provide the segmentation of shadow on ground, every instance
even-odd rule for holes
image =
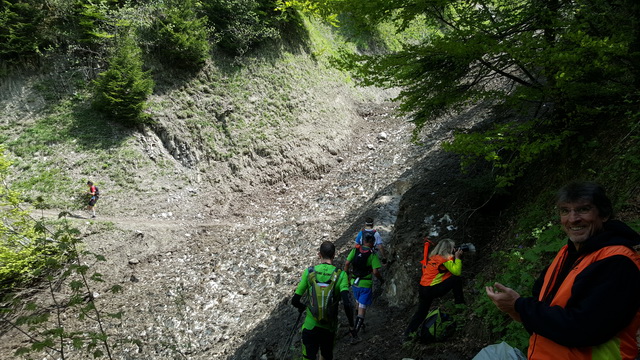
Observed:
[[[480,250],[495,230],[496,213],[482,211],[477,204],[483,198],[475,192],[471,193],[466,181],[468,176],[460,173],[458,158],[439,150],[422,160],[400,177],[405,177],[411,172],[414,176],[413,186],[402,196],[393,232],[387,242],[392,250],[391,261],[382,269],[388,283],[392,278],[398,289],[392,293],[403,299],[393,299],[394,305],[376,282],[374,286],[376,296],[373,304],[367,311],[367,332],[362,334],[360,343],[352,345],[349,338],[346,318],[341,310],[340,322],[334,354],[335,359],[353,359],[384,360],[408,358],[418,360],[471,359],[479,350],[490,342],[487,330],[470,319],[457,337],[448,342],[428,345],[414,344],[402,344],[403,330],[414,311],[420,274],[419,261],[422,256],[422,240],[434,227],[424,219],[432,218],[438,219],[446,214],[453,219],[451,225],[439,224],[437,239],[448,237],[459,243],[473,241]],[[267,319],[247,336],[247,340],[229,359],[287,360],[300,358],[300,330],[304,316],[297,322],[298,312],[290,303],[290,297],[286,297]],[[362,225],[364,217],[373,211],[371,201],[344,217],[350,225],[336,242],[338,248],[353,241],[352,235]],[[478,297],[474,276],[481,269],[482,257],[481,253],[465,263],[467,269],[465,293],[468,305]],[[347,253],[336,255],[336,265],[341,267]],[[450,302],[449,295],[434,302],[433,307]],[[391,190],[387,188],[377,194],[371,199]]]

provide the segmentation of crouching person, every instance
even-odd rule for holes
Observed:
[[[432,303],[434,299],[442,297],[450,291],[453,291],[455,304],[465,304],[462,286],[462,280],[460,276],[462,271],[462,262],[461,258],[463,250],[455,247],[454,241],[450,239],[441,239],[435,247],[432,252],[428,252],[428,243],[425,244],[424,255],[422,262],[422,275],[419,290],[419,303],[417,309],[404,333],[404,341],[410,341],[416,338],[416,333],[428,314]]]
[[[344,306],[344,310],[348,320],[351,336],[355,335],[353,320],[353,312],[349,299],[349,287],[347,274],[333,265],[333,260],[335,256],[335,246],[332,242],[326,241],[321,244],[319,254],[320,264],[305,269],[292,299],[292,304],[301,312],[306,310],[306,317],[302,327],[302,351],[303,359],[314,360],[319,352],[323,360],[332,360],[334,344],[338,327],[338,306],[341,298]],[[308,291],[310,302],[307,306],[301,303],[301,297]]]

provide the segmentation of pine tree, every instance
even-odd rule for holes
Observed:
[[[148,71],[143,71],[143,63],[140,50],[131,36],[127,34],[120,37],[113,55],[108,61],[108,70],[99,74],[96,83],[96,90],[94,105],[113,120],[128,126],[133,126],[144,123],[149,122],[150,116],[144,112],[147,106],[146,102],[154,87],[154,83]]]
[[[15,62],[27,57],[31,57],[38,54],[43,45],[43,40],[39,33],[39,25],[45,16],[41,6],[36,2],[27,1],[5,0],[0,0],[0,60],[11,62]]]
[[[164,59],[176,66],[186,68],[197,67],[203,64],[205,60],[209,57],[210,46],[208,37],[209,35],[207,28],[207,17],[198,17],[197,10],[198,3],[192,0],[170,2],[164,14],[158,19],[156,24],[157,42],[156,50],[162,54]]]

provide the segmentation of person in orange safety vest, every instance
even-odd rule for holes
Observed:
[[[455,304],[465,304],[462,288],[462,280],[460,276],[462,271],[462,261],[460,258],[463,252],[461,249],[456,249],[454,241],[450,239],[441,239],[427,258],[427,256],[430,239],[425,242],[424,256],[422,262],[422,274],[419,291],[419,301],[418,308],[405,331],[404,336],[404,341],[412,340],[416,335],[417,330],[428,314],[432,301],[436,298],[441,297],[453,290]]]
[[[549,267],[543,272],[534,285],[532,297],[522,297],[514,290],[499,283],[486,287],[486,293],[498,308],[515,320],[521,322],[530,335],[527,359],[561,359],[565,360],[600,359],[610,360],[615,359],[631,360],[636,359],[638,352],[636,336],[640,323],[640,259],[634,247],[640,245],[640,235],[624,223],[612,219],[613,209],[604,189],[600,185],[590,182],[575,182],[564,187],[558,192],[557,203],[561,226],[568,237],[567,244],[562,247]]]

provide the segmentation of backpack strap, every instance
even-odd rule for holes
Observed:
[[[342,270],[335,266],[334,265],[334,269],[328,281],[322,283],[330,284],[335,281],[336,281],[339,276],[341,271]],[[311,276],[315,279],[317,279],[317,272],[315,272],[315,266],[310,266],[308,269],[308,277]]]
[[[336,266],[329,281],[330,283],[333,282],[337,281],[338,278],[340,274],[341,271],[342,270],[337,267]]]
[[[423,259],[419,262],[423,265],[421,266],[426,266],[428,258],[429,248],[434,243],[427,237],[425,237],[424,240],[423,255]]]

